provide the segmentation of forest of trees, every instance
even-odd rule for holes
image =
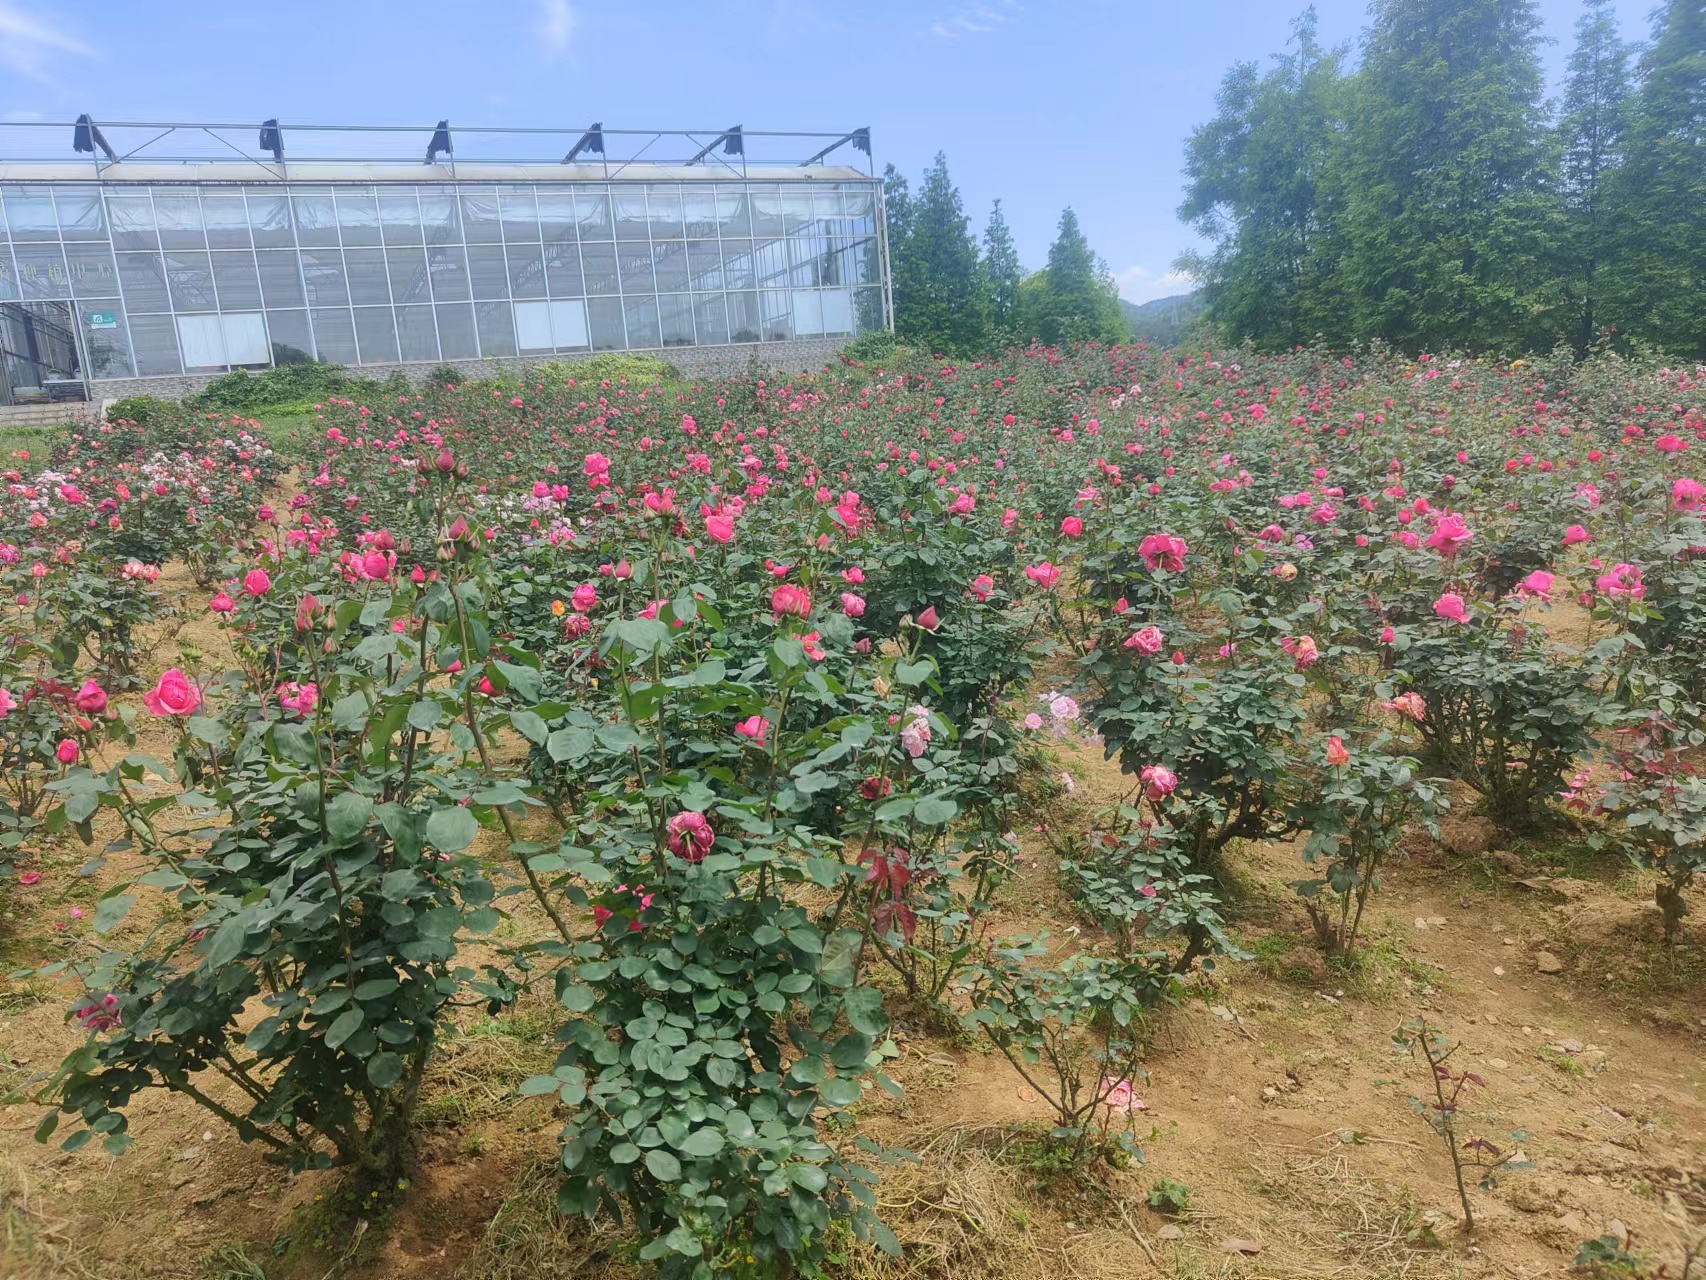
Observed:
[[[1028,274],[1023,270],[999,201],[995,201],[979,247],[957,189],[950,180],[944,156],[938,153],[914,194],[907,180],[890,166],[885,175],[885,198],[897,338],[942,354],[970,355],[1037,340],[1053,346],[1085,341],[1122,342],[1131,337],[1110,271],[1090,247],[1071,208],[1064,209],[1044,268]]]
[[[1213,246],[1179,263],[1203,284],[1212,322],[1220,332],[1272,348],[1321,339],[1336,344],[1379,338],[1405,349],[1454,346],[1497,351],[1549,348],[1562,341],[1581,349],[1608,338],[1693,356],[1706,355],[1706,8],[1702,0],[1664,0],[1644,45],[1624,42],[1610,0],[1585,0],[1559,100],[1546,100],[1535,0],[1377,0],[1359,51],[1320,45],[1313,8],[1297,19],[1290,50],[1265,72],[1252,62],[1236,65],[1221,83],[1216,117],[1193,132],[1186,147],[1187,196],[1179,211]]]

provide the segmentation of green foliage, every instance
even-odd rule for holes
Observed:
[[[989,309],[989,324],[992,337],[998,342],[1011,341],[1019,328],[1020,284],[1024,273],[998,198],[993,205],[983,238],[984,251],[983,266]]]
[[[1141,1156],[1135,1142],[1135,1087],[1141,1076],[1142,1028],[1145,1015],[1171,994],[1171,973],[1151,956],[1112,959],[1079,954],[1050,969],[1032,963],[1047,951],[1042,942],[1020,939],[997,951],[973,971],[970,1009],[963,1021],[990,1041],[1052,1109],[1056,1123],[1048,1136],[1077,1160],[1090,1153]]]
[[[906,341],[946,354],[973,354],[982,347],[987,323],[987,301],[984,275],[958,189],[951,183],[945,157],[939,153],[926,171],[917,197],[910,196],[903,182],[894,179],[887,194],[890,212],[889,239],[896,331]]]
[[[1378,338],[1408,351],[1446,347],[1544,350],[1564,341],[1580,352],[1609,334],[1692,355],[1701,354],[1706,311],[1694,282],[1706,270],[1706,16],[1692,0],[1661,5],[1635,78],[1609,0],[1586,0],[1557,112],[1549,118],[1542,90],[1539,21],[1533,0],[1376,0],[1354,72],[1349,53],[1319,48],[1312,8],[1296,24],[1295,49],[1267,72],[1241,62],[1223,80],[1214,118],[1193,131],[1186,150],[1187,194],[1179,213],[1214,245],[1180,264],[1202,281],[1216,327],[1271,349],[1321,338],[1341,344]]]
[[[1640,60],[1640,83],[1626,106],[1623,141],[1624,161],[1612,180],[1617,240],[1614,263],[1604,270],[1605,318],[1627,335],[1695,355],[1706,351],[1706,304],[1697,283],[1706,267],[1706,11],[1691,0],[1671,0],[1656,11],[1653,37]]]
[[[1163,1177],[1152,1184],[1145,1198],[1145,1202],[1152,1210],[1174,1216],[1182,1214],[1188,1209],[1190,1191],[1188,1185],[1175,1180]]]
[[[1322,49],[1312,8],[1294,24],[1295,52],[1284,57],[1264,76],[1253,63],[1240,63],[1227,73],[1218,93],[1216,118],[1194,130],[1186,145],[1187,196],[1178,213],[1216,246],[1209,254],[1186,255],[1179,265],[1201,281],[1212,318],[1230,333],[1267,345],[1286,344],[1319,333],[1337,336],[1343,333],[1340,290],[1332,282],[1335,201],[1328,171],[1345,116],[1348,85],[1342,72],[1343,51]]]
[[[185,403],[198,409],[229,413],[251,414],[259,410],[312,403],[344,392],[351,380],[341,366],[306,361],[281,365],[256,373],[238,370],[215,379]]]
[[[1596,339],[1600,266],[1615,253],[1613,183],[1622,158],[1630,80],[1629,49],[1620,37],[1610,0],[1587,0],[1577,26],[1577,42],[1570,61],[1556,134],[1561,153],[1559,176],[1567,214],[1565,251],[1572,306],[1580,310],[1576,346],[1583,351]]]
[[[1318,782],[1294,809],[1294,820],[1310,833],[1301,856],[1312,867],[1324,862],[1321,877],[1297,882],[1293,887],[1302,896],[1320,945],[1337,956],[1353,953],[1367,901],[1377,886],[1380,865],[1413,819],[1420,819],[1437,837],[1436,812],[1448,805],[1441,784],[1417,777],[1417,761],[1388,753],[1387,735],[1380,734],[1367,744],[1348,749],[1334,736],[1323,748]]]
[[[869,330],[857,337],[844,348],[841,354],[845,359],[862,365],[881,367],[909,353],[911,349],[903,344],[900,338],[891,330],[885,328]]]
[[[1483,798],[1488,816],[1507,830],[1530,830],[1548,820],[1548,802],[1563,791],[1574,761],[1593,746],[1595,730],[1610,723],[1611,707],[1605,699],[1584,684],[1579,673],[1559,664],[1549,649],[1531,634],[1511,634],[1513,606],[1508,604],[1484,612],[1474,625],[1438,624],[1414,641],[1401,656],[1397,684],[1422,695],[1427,710],[1420,724],[1426,765],[1472,786]]]
[[[1531,0],[1383,0],[1377,5],[1349,106],[1350,131],[1339,164],[1343,257],[1336,271],[1344,283],[1358,334],[1385,338],[1408,349],[1423,343],[1511,348],[1546,338],[1536,315],[1552,303],[1535,263],[1548,215],[1541,112],[1542,81],[1538,50],[1539,20]]]
[[[1019,288],[1019,323],[1024,334],[1054,347],[1083,342],[1118,343],[1130,337],[1115,287],[1104,266],[1093,254],[1070,207],[1061,214],[1057,237],[1050,248],[1047,267],[1027,278]]]
[[[164,414],[177,412],[176,405],[172,402],[149,396],[135,396],[117,399],[108,407],[104,416],[107,422],[131,421],[141,424],[147,424]]]
[[[544,382],[548,386],[564,386],[571,379],[578,385],[595,387],[607,381],[613,385],[625,383],[636,386],[679,380],[680,373],[671,363],[659,356],[640,353],[601,353],[581,360],[545,362],[530,369],[531,380]]]

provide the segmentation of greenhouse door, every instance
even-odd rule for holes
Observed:
[[[59,302],[0,302],[0,404],[27,404],[86,399],[87,393],[70,304]]]

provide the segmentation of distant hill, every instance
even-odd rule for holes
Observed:
[[[1176,344],[1206,310],[1199,290],[1194,292],[1157,299],[1140,305],[1122,300],[1122,308],[1135,338],[1160,346]]]

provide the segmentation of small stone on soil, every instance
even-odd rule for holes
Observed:
[[[1541,951],[1536,955],[1536,968],[1540,973],[1554,975],[1563,973],[1565,969],[1564,962],[1551,952]]]

